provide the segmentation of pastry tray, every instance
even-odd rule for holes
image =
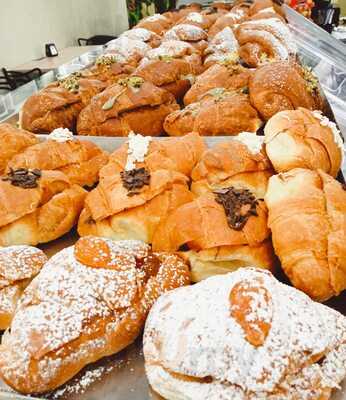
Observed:
[[[151,399],[158,400],[163,399],[150,390],[145,374],[142,350],[142,338],[138,338],[135,343],[116,355],[108,357],[88,366],[69,382],[54,392],[41,396],[32,397],[19,395],[11,390],[0,379],[0,400],[40,399],[65,400],[147,400]],[[72,231],[62,237],[52,242],[40,246],[49,257],[64,248],[74,244],[78,237],[76,231]],[[125,142],[126,138],[90,137],[84,137],[84,139],[92,141],[109,152],[113,151]],[[346,315],[345,292],[337,298],[333,299],[327,304]],[[208,147],[227,140],[232,140],[232,137],[205,137]],[[341,390],[334,394],[331,400],[346,400],[346,380]],[[46,135],[39,135],[42,140],[46,139]]]

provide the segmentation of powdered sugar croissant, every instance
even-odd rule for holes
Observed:
[[[49,391],[61,385],[72,377],[85,366],[103,357],[118,352],[134,341],[142,330],[147,314],[155,300],[164,292],[189,283],[189,274],[187,266],[179,257],[173,255],[152,253],[146,244],[136,241],[113,242],[102,238],[89,237],[80,239],[75,246],[67,248],[54,256],[46,263],[41,272],[27,288],[17,308],[10,330],[4,334],[0,348],[0,374],[6,383],[22,393],[37,393]]]
[[[311,300],[301,292],[279,282],[268,272],[252,269],[245,269],[220,277],[213,277],[193,286],[178,289],[160,297],[152,309],[146,324],[144,338],[144,350],[146,373],[152,388],[167,400],[218,400],[222,399],[257,400],[327,400],[331,398],[332,391],[339,388],[339,384],[346,376],[346,318],[336,311]]]

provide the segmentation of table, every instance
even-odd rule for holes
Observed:
[[[100,48],[102,46],[74,46],[70,47],[67,47],[63,49],[58,49],[58,56],[52,57],[46,57],[39,59],[30,61],[10,69],[19,72],[27,71],[31,70],[35,68],[40,68],[43,73],[56,69],[63,65],[80,56],[90,51],[95,50]]]

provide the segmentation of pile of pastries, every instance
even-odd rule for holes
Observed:
[[[11,387],[24,394],[42,394],[60,387],[90,363],[121,351],[143,334],[146,373],[152,389],[167,400],[257,400],[328,400],[346,376],[346,316],[320,303],[340,294],[346,289],[346,187],[337,180],[343,162],[344,144],[336,125],[326,117],[317,79],[295,59],[295,49],[281,11],[269,0],[257,0],[251,5],[239,1],[232,8],[224,2],[203,10],[195,4],[177,11],[149,17],[110,43],[106,54],[91,68],[48,87],[25,102],[21,117],[22,129],[0,123],[0,330],[5,330],[0,347],[0,377]],[[62,250],[49,259],[39,246],[61,237],[73,229],[80,235],[75,244]],[[77,133],[85,135],[129,136],[111,155]],[[208,146],[204,136],[233,135]],[[291,285],[277,281],[283,271]],[[50,134],[42,140],[32,132]],[[170,137],[154,138],[166,132]]]

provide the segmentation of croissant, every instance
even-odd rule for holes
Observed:
[[[72,137],[67,139],[61,138],[64,133],[62,129],[53,131],[46,141],[39,143],[28,148],[21,153],[14,156],[8,164],[7,168],[7,172],[21,168],[47,170],[58,170],[64,173],[69,179],[72,184],[77,184],[81,186],[92,186],[97,183],[100,169],[108,162],[108,154],[100,149],[96,144],[88,141],[81,141]]]
[[[74,226],[83,207],[86,191],[77,185],[72,185],[66,176],[61,171],[53,171],[27,170],[23,168],[16,170],[11,170],[9,174],[1,178],[0,185],[0,246],[8,246],[20,244],[35,245],[56,239],[69,231]]]
[[[209,30],[208,35],[210,36],[208,37],[213,37],[218,33],[227,27],[231,28],[235,25],[240,23],[246,18],[247,12],[247,7],[241,4],[232,8],[232,10],[228,13],[219,17]]]
[[[11,330],[4,334],[0,348],[0,373],[4,381],[13,388],[23,393],[40,393],[53,390],[70,379],[85,366],[107,356],[118,352],[130,344],[140,335],[148,312],[155,301],[160,295],[177,287],[189,284],[189,274],[187,265],[178,256],[161,253],[152,253],[146,244],[136,241],[115,242],[101,238],[90,237],[80,239],[75,246],[66,248],[54,256],[46,263],[41,272],[27,288],[16,310],[11,326]]]
[[[9,124],[5,123],[0,123],[0,140],[1,144],[0,151],[0,175],[2,175],[6,168],[8,161],[17,154],[22,152],[27,148],[39,142],[35,135],[29,132],[15,127]]]
[[[82,78],[79,73],[74,73],[68,77],[49,85],[39,92],[29,97],[25,102],[20,113],[20,127],[35,133],[49,133],[55,129],[60,127],[75,131],[77,118],[81,110],[88,105],[92,97],[103,90],[107,85],[103,82],[97,80]]]
[[[0,248],[0,331],[8,328],[10,324],[18,302],[25,288],[30,282],[39,272],[47,260],[47,258],[42,250],[33,247],[25,246],[9,246],[11,247]]]
[[[193,25],[198,27],[204,30],[208,30],[212,24],[212,20],[205,15],[199,12],[191,12],[181,18],[177,23],[177,25],[185,24],[189,25]]]
[[[202,54],[205,49],[208,45],[207,41],[208,37],[207,32],[203,29],[197,26],[189,24],[180,24],[176,25],[166,32],[162,39],[165,41],[178,40],[182,41],[186,41],[194,47]]]
[[[272,117],[267,123],[265,127],[265,133],[266,151],[277,173],[278,172],[285,172],[295,168],[321,169],[333,177],[337,176],[342,164],[344,150],[343,141],[336,125],[318,111],[312,111],[302,108],[296,110],[282,111]]]
[[[136,27],[134,28],[126,31],[119,36],[122,37],[126,37],[129,39],[134,40],[138,40],[147,43],[150,47],[154,48],[159,46],[161,43],[161,37],[157,34],[154,32],[144,28],[140,28]]]
[[[136,66],[139,62],[151,48],[148,44],[143,41],[139,40],[131,39],[125,36],[122,36],[107,43],[107,52],[114,55],[120,62],[125,63]]]
[[[346,252],[345,248],[346,234],[346,193],[341,184],[321,170],[315,171],[297,168],[270,178],[265,200],[269,210],[269,218],[268,223],[271,230],[275,251],[281,262],[282,268],[295,287],[303,291],[316,300],[323,301],[339,293],[346,288]]]
[[[296,47],[289,29],[286,24],[279,19],[275,18],[268,18],[264,19],[251,20],[241,23],[236,30],[236,37],[240,45],[239,54],[242,60],[251,67],[257,67],[270,61],[270,62],[284,60],[288,60],[296,54]]]
[[[321,304],[314,302],[301,292],[276,280],[269,272],[248,268],[219,277],[214,277],[195,285],[175,290],[160,297],[150,312],[144,332],[144,353],[146,374],[153,389],[168,400],[218,400],[222,399],[271,400],[282,400],[305,399],[326,400],[331,399],[332,394],[346,376],[346,359],[345,344],[346,318],[341,314]]]
[[[169,29],[172,24],[172,23],[168,18],[163,15],[158,14],[154,14],[154,15],[148,17],[141,20],[136,26],[136,28],[143,28],[153,32],[159,35],[162,35],[165,31]]]
[[[107,53],[97,58],[94,66],[84,72],[84,76],[88,78],[97,79],[106,83],[107,87],[108,86],[115,83],[119,80],[127,77],[132,74],[135,69],[135,67],[125,62],[120,62],[118,57],[115,54]]]
[[[226,90],[222,88],[215,88],[204,94],[200,101],[190,104],[184,109],[173,112],[167,116],[164,122],[164,130],[171,136],[180,136],[192,132],[197,132],[203,136],[214,136],[235,135],[243,131],[256,132],[262,123],[257,113],[256,109],[251,106],[248,95]]]
[[[282,16],[284,16],[284,12],[281,7],[281,6],[275,3],[271,0],[255,0],[251,5],[248,10],[248,16],[250,17],[258,14],[262,12],[272,11],[272,9],[277,13]]]
[[[321,98],[320,99],[318,80],[309,70],[303,68],[296,64],[282,61],[268,64],[256,69],[249,82],[250,99],[251,103],[257,110],[262,117],[267,120],[280,111],[296,109],[302,107],[312,110],[324,109]]]
[[[267,188],[269,178],[274,172],[270,162],[264,150],[263,141],[263,137],[257,136],[252,133],[243,132],[231,140],[216,145],[205,152],[191,174],[192,180],[191,191],[198,195],[208,192],[231,186],[243,189],[249,189],[258,198],[264,198]]]
[[[220,88],[224,88],[231,91],[234,90],[239,90],[248,88],[249,84],[249,78],[253,72],[250,70],[245,68],[240,65],[233,62],[233,58],[220,63],[214,64],[204,72],[197,77],[195,82],[186,94],[184,98],[184,104],[187,105],[197,102],[204,94],[213,89]]]
[[[148,61],[139,66],[134,73],[134,75],[141,77],[145,80],[151,82],[155,85],[172,93],[177,101],[181,101],[188,90],[194,82],[196,77],[200,73],[200,68],[186,60],[170,58],[164,58],[166,59]]]
[[[179,108],[172,94],[163,89],[158,88],[151,83],[143,80],[142,78],[133,76],[127,79],[118,81],[118,83],[109,87],[103,92],[93,98],[89,106],[84,109],[79,116],[78,120],[77,129],[79,135],[106,136],[127,136],[129,132],[134,131],[145,135],[158,136],[163,133],[163,123],[166,116]]]

